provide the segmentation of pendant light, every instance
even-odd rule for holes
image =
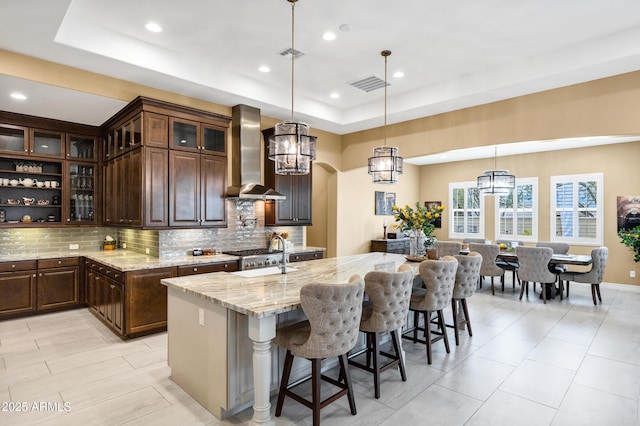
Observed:
[[[403,171],[403,158],[398,156],[398,147],[386,147],[387,131],[387,59],[391,54],[391,50],[384,50],[380,53],[384,58],[385,62],[384,81],[384,146],[374,148],[373,152],[373,156],[368,159],[368,173],[372,175],[373,183],[390,184],[397,183],[399,176]]]
[[[515,176],[510,174],[508,170],[501,170],[497,169],[497,146],[495,147],[494,164],[494,170],[484,171],[482,175],[477,177],[477,187],[482,195],[505,195],[511,193],[515,187]]]
[[[269,137],[268,158],[275,162],[275,173],[282,175],[303,175],[310,173],[311,161],[316,159],[316,137],[309,135],[310,128],[308,124],[294,121],[294,62],[295,58],[294,39],[294,11],[295,5],[298,0],[287,0],[291,5],[291,120],[282,122],[276,124],[274,134]]]

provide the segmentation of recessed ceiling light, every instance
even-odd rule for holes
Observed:
[[[151,32],[158,33],[162,31],[162,27],[158,24],[153,22],[150,22],[145,25],[145,27],[146,29]]]
[[[322,38],[327,41],[331,41],[335,39],[336,37],[336,35],[332,32],[327,32],[323,34]]]
[[[270,72],[270,68],[267,66],[260,66],[259,69],[260,72],[266,73]]]
[[[398,78],[404,77],[404,72],[400,71],[398,71],[393,74],[393,77]]]
[[[16,92],[10,94],[11,98],[18,100],[25,100],[28,98],[24,94]]]
[[[334,93],[336,92],[330,94],[330,96],[331,98],[336,99],[340,98],[340,94],[338,93]]]

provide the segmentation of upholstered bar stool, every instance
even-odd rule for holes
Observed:
[[[361,317],[364,283],[361,277],[353,275],[347,284],[308,284],[302,287],[300,294],[301,308],[309,320],[279,329],[273,342],[287,350],[275,414],[277,418],[281,415],[285,396],[288,396],[313,410],[313,426],[320,425],[320,409],[346,394],[349,401],[350,410],[353,415],[357,414],[348,366],[347,353],[356,345]],[[288,386],[294,356],[310,359],[312,365],[311,377]],[[339,357],[340,373],[338,381],[321,374],[321,359]],[[312,383],[312,400],[310,401],[294,393],[292,389],[310,379]],[[340,388],[338,392],[321,402],[321,379]]]
[[[450,352],[443,311],[451,302],[458,262],[453,256],[446,256],[439,260],[425,260],[419,264],[419,273],[425,285],[425,288],[413,288],[409,310],[414,311],[414,321],[413,328],[404,333],[403,338],[419,343],[426,343],[428,365],[432,363],[432,357],[431,344],[443,339],[447,353]],[[437,314],[437,330],[432,331],[430,318],[432,312]],[[419,316],[422,312],[424,319],[424,328],[419,327]],[[424,341],[418,337],[418,331],[424,331]],[[432,339],[431,334],[437,335]]]
[[[601,248],[592,249],[591,253],[592,263],[591,268],[588,272],[567,271],[559,275],[559,279],[561,284],[566,281],[567,298],[569,295],[569,289],[570,281],[591,284],[591,291],[594,305],[597,305],[597,298],[601,303],[602,301],[599,284],[602,283],[605,270],[608,258],[608,247],[599,247]]]
[[[521,282],[520,299],[521,300],[526,289],[528,298],[528,282],[540,282],[542,289],[542,297],[545,304],[547,299],[546,288],[546,284],[554,284],[556,281],[556,276],[548,270],[549,262],[553,254],[553,249],[545,247],[535,247],[517,246],[516,251],[519,263],[519,274]]]
[[[436,241],[435,247],[437,250],[439,258],[440,257],[450,256],[454,256],[459,255],[462,247],[462,243],[458,242],[450,241]]]
[[[349,356],[349,363],[373,374],[374,382],[374,395],[376,399],[380,398],[380,376],[381,372],[398,365],[402,380],[406,382],[406,375],[404,363],[400,349],[399,330],[405,325],[409,307],[414,274],[412,268],[407,265],[401,265],[397,272],[372,271],[365,275],[365,292],[370,300],[363,305],[362,318],[360,325],[360,331],[367,334],[366,365],[356,361],[355,357],[362,355],[362,351]],[[394,354],[380,351],[380,335],[387,332],[391,335]],[[383,365],[380,359],[381,355],[391,360]]]
[[[495,295],[494,278],[499,276],[503,281],[504,277],[504,270],[496,265],[496,259],[499,252],[499,246],[496,244],[484,244],[470,243],[469,246],[470,251],[478,252],[483,258],[479,276],[482,277],[487,276],[491,277],[491,285],[492,295]]]
[[[467,304],[467,298],[472,296],[475,291],[482,262],[482,256],[476,252],[471,252],[467,255],[459,255],[453,256],[457,259],[458,264],[452,296],[452,303],[453,323],[456,345],[459,345],[459,330],[460,326],[466,326],[469,336],[473,336]],[[458,309],[458,304],[462,309],[463,319],[460,321]]]

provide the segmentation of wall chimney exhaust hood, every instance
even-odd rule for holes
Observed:
[[[231,151],[232,161],[231,185],[228,189],[227,196],[231,198],[261,200],[285,200],[285,196],[271,188],[261,185],[261,154],[260,110],[246,105],[237,105],[232,108],[232,147]]]

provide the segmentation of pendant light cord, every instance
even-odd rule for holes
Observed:
[[[294,37],[294,13],[295,1],[288,0],[291,1],[291,122],[294,122],[294,62],[295,58]]]
[[[387,85],[388,87],[387,80],[387,62],[388,56],[390,56],[392,52],[389,50],[383,50],[381,53],[385,60],[384,77],[384,146],[387,147]]]

